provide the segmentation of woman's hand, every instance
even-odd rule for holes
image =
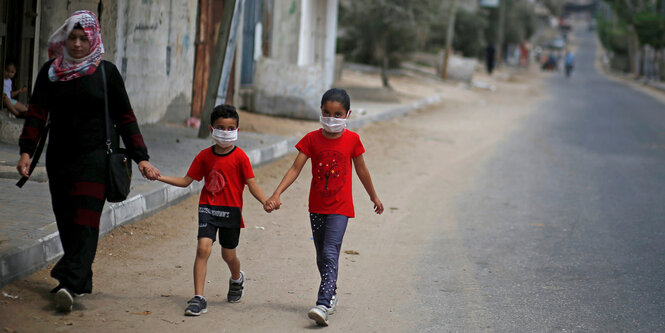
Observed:
[[[20,175],[24,177],[29,177],[29,170],[31,161],[28,153],[22,153],[19,160],[17,164],[17,169]]]
[[[150,164],[148,161],[144,160],[144,161],[139,162],[138,167],[144,178],[146,178],[150,180],[155,180],[161,176],[161,175],[158,169]]]

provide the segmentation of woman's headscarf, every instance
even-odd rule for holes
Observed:
[[[100,25],[94,13],[86,10],[80,10],[73,13],[65,22],[50,38],[48,44],[48,53],[50,58],[55,58],[49,69],[48,74],[50,81],[67,81],[94,73],[100,62],[105,51],[102,41]],[[66,40],[74,28],[77,23],[81,26],[90,43],[90,52],[87,56],[77,59],[70,56],[65,45]]]

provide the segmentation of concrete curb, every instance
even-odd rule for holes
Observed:
[[[100,221],[100,238],[119,226],[128,224],[151,215],[162,209],[178,203],[193,194],[197,194],[203,186],[201,182],[196,182],[186,188],[182,188],[171,186],[161,183],[152,183],[139,189],[134,190],[135,195],[120,203],[106,203]],[[21,244],[3,253],[0,259],[0,287],[13,281],[29,275],[54,262],[62,256],[63,252],[56,224],[53,222],[35,231],[36,240]],[[246,152],[253,166],[257,167],[268,163],[295,151],[294,146],[301,137],[291,137],[264,147],[247,150]],[[371,122],[382,121],[406,114],[417,109],[439,103],[443,98],[439,95],[434,95],[427,98],[374,115],[367,116],[349,121],[349,128],[358,128],[366,125]]]

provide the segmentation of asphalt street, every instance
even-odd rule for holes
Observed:
[[[578,33],[579,48],[576,54],[576,67],[571,78],[566,78],[561,72],[552,74],[546,83],[547,97],[484,164],[469,186],[455,197],[453,216],[460,228],[455,235],[442,231],[433,235],[421,264],[419,291],[421,301],[417,308],[428,319],[420,323],[418,331],[437,332],[452,331],[547,332],[557,331],[602,332],[653,332],[665,330],[665,170],[665,105],[648,95],[605,77],[594,69],[596,45],[592,32]],[[458,275],[452,265],[460,261],[460,252],[467,264]],[[433,213],[443,219],[444,211]]]

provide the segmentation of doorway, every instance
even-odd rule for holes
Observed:
[[[34,77],[38,70],[35,57],[38,10],[39,0],[0,0],[0,61],[4,73],[5,64],[12,61],[16,66],[17,72],[13,80],[13,89],[17,89],[24,86],[28,86],[28,93],[17,96],[18,100],[27,105],[32,89]]]

